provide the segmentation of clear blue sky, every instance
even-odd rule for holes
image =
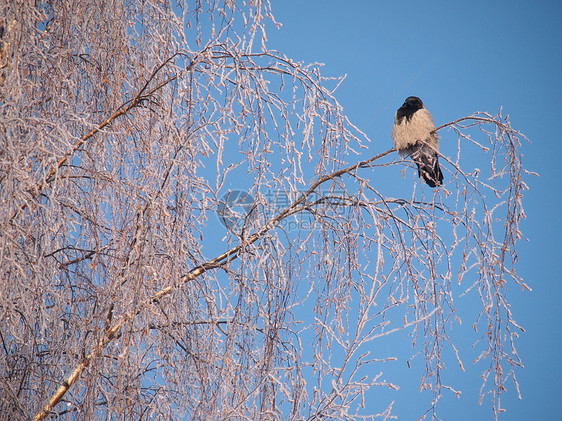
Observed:
[[[500,420],[547,420],[562,419],[562,379],[560,315],[562,256],[559,239],[562,235],[559,214],[562,190],[559,159],[562,149],[559,131],[554,129],[560,120],[558,102],[562,100],[562,4],[558,1],[473,1],[469,2],[423,1],[380,2],[366,1],[347,2],[323,0],[272,0],[274,16],[284,25],[280,31],[268,30],[269,45],[298,61],[325,63],[324,76],[348,75],[336,96],[353,123],[364,130],[371,140],[369,155],[391,148],[390,130],[394,112],[408,95],[420,96],[432,113],[438,125],[477,111],[497,112],[500,105],[509,116],[512,126],[527,135],[533,144],[523,146],[523,164],[528,169],[538,172],[541,176],[526,178],[530,189],[525,195],[524,206],[527,216],[521,227],[529,241],[519,243],[519,272],[533,289],[532,293],[521,293],[515,284],[509,294],[515,318],[527,331],[518,341],[519,353],[525,365],[518,373],[523,399],[519,401],[511,385],[502,400],[508,411]],[[479,370],[470,369],[456,380],[455,386],[465,391],[460,399],[447,399],[442,402],[440,414],[446,420],[492,419],[489,406],[478,407],[476,395],[480,384]],[[411,391],[403,390],[403,394],[411,394],[406,402],[397,396],[396,413],[403,419],[413,419],[427,408]],[[441,150],[447,155],[447,135],[442,135]]]

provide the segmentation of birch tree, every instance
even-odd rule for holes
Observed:
[[[515,369],[521,365],[514,343],[522,328],[516,324],[506,299],[507,288],[528,288],[516,271],[522,194],[526,187],[519,149],[523,137],[502,113],[474,113],[437,128],[456,142],[456,153],[440,155],[446,185],[431,191],[412,176],[416,171],[386,146],[373,153],[375,145],[391,145],[390,139],[369,139],[349,121],[335,97],[340,80],[322,76],[319,65],[297,62],[267,46],[266,31],[277,26],[268,0],[171,2],[158,0],[135,2],[86,1],[30,2],[17,0],[0,4],[0,412],[2,419],[245,419],[249,420],[386,419],[393,415],[393,399],[375,409],[364,401],[381,390],[401,386],[384,374],[396,352],[378,346],[386,337],[406,332],[422,368],[421,388],[433,390],[433,409],[445,393],[459,394],[459,385],[447,384],[443,360],[448,352],[463,370],[462,352],[449,337],[459,319],[455,301],[462,292],[477,297],[481,307],[471,320],[483,367],[481,397],[489,401],[496,418],[502,410],[500,399],[509,382],[518,391]],[[412,185],[407,195],[395,192],[395,185]],[[379,182],[394,176],[395,184]],[[478,155],[479,169],[470,158]]]

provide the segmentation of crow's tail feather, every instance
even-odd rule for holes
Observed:
[[[433,150],[429,150],[426,148],[419,148],[418,153],[411,155],[418,167],[419,176],[423,178],[430,187],[434,188],[442,184],[443,179],[443,175],[439,166],[438,159],[438,155]]]

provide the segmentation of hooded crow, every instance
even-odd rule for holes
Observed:
[[[392,137],[396,148],[401,158],[408,156],[415,162],[418,168],[419,176],[423,178],[428,185],[433,188],[442,184],[443,176],[438,163],[438,139],[437,134],[433,132],[435,126],[431,115],[424,106],[420,98],[410,95],[396,112],[394,122],[392,129]]]

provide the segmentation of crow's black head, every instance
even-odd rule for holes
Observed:
[[[409,121],[414,113],[418,110],[424,108],[423,103],[420,98],[413,96],[409,96],[405,101],[401,107],[397,111],[397,117],[399,121],[401,119],[406,116],[406,120]]]

